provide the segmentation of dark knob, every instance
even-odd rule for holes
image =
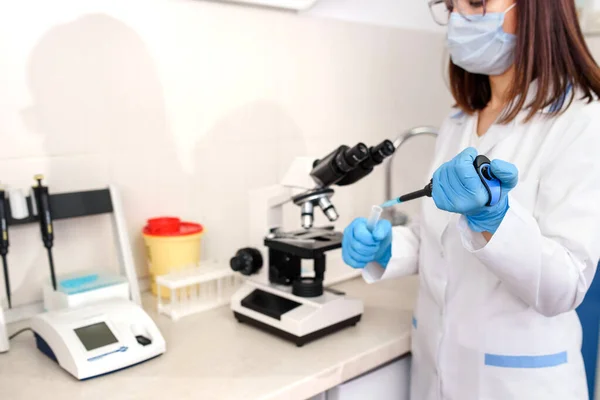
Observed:
[[[323,281],[317,278],[313,278],[303,277],[293,281],[292,293],[297,296],[305,298],[320,297],[323,293]]]
[[[139,344],[143,346],[147,346],[151,344],[152,342],[150,339],[142,335],[138,335],[137,337],[136,335],[136,339]]]
[[[230,263],[231,269],[244,275],[251,275],[259,271],[263,265],[263,259],[261,253],[257,249],[251,248],[243,248],[238,250],[235,256],[231,258]]]

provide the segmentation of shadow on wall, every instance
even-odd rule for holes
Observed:
[[[35,103],[25,116],[27,125],[44,136],[44,146],[49,157],[103,153],[111,180],[121,188],[139,272],[146,276],[145,255],[140,231],[147,218],[159,215],[175,215],[200,222],[208,228],[204,239],[205,257],[227,261],[236,249],[247,245],[249,207],[246,200],[249,190],[279,183],[293,158],[306,153],[306,145],[294,121],[281,107],[268,101],[252,102],[227,113],[208,131],[195,134],[199,139],[193,153],[195,161],[192,176],[183,171],[169,127],[160,78],[148,49],[134,30],[110,16],[93,14],[51,29],[33,50],[28,68],[28,80]],[[228,76],[216,76],[217,80],[226,80]],[[50,158],[50,169],[55,161]]]
[[[186,181],[177,156],[174,141],[168,127],[162,86],[153,59],[141,38],[133,29],[118,20],[104,14],[90,14],[51,29],[42,37],[30,56],[27,73],[28,83],[34,103],[24,114],[24,120],[29,129],[43,135],[45,151],[49,157],[50,174],[56,179],[67,180],[70,176],[58,176],[53,172],[58,167],[58,155],[63,163],[65,157],[80,155],[101,155],[108,179],[121,189],[138,268],[142,275],[147,274],[140,231],[147,218],[166,213],[178,214],[184,209]],[[69,175],[79,174],[77,170],[68,170]]]
[[[305,141],[293,119],[279,105],[266,101],[257,101],[245,105],[231,112],[216,123],[197,145],[193,155],[195,160],[194,175],[194,204],[198,217],[207,228],[204,245],[211,258],[228,261],[238,248],[248,246],[248,221],[251,206],[247,202],[249,191],[255,189],[280,183],[295,156],[305,156],[307,151]]]

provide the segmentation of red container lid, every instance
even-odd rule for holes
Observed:
[[[178,218],[170,217],[162,217],[158,218],[149,219],[143,230],[143,234],[154,236],[163,236],[170,237],[191,235],[203,232],[203,226],[197,223],[183,222]]]

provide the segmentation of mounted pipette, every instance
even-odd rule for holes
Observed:
[[[43,175],[37,175],[33,178],[37,181],[37,186],[33,187],[40,223],[41,234],[44,245],[47,249],[49,262],[51,279],[54,290],[57,290],[56,277],[52,253],[53,239],[54,241],[53,230],[53,226],[50,203],[50,199],[48,187],[42,185]]]
[[[7,258],[9,246],[8,225],[8,207],[6,199],[6,193],[3,187],[0,187],[0,255],[2,259],[5,287],[8,305],[9,308],[12,308],[11,293],[10,281]]]

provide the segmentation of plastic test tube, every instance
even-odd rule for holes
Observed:
[[[371,208],[371,213],[367,221],[367,228],[371,232],[373,232],[380,218],[383,211],[382,207],[375,205]],[[375,262],[370,262],[362,271],[362,275],[364,279],[368,282],[373,282],[374,280],[370,275],[368,271],[371,265],[379,265]]]
[[[372,205],[371,213],[368,219],[367,223],[367,227],[371,233],[372,232],[373,232],[376,226],[376,225],[380,218],[383,211],[383,210],[380,206],[374,205],[373,207]]]

